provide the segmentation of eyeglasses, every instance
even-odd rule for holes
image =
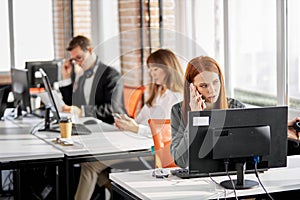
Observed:
[[[81,62],[85,59],[86,55],[87,54],[82,54],[84,55],[78,55],[74,58],[69,59],[72,61],[78,62]]]
[[[83,62],[81,61],[85,58],[82,56],[76,56],[76,58],[72,58],[69,60],[77,62]]]

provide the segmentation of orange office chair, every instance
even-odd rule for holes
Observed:
[[[170,119],[150,119],[149,118],[148,123],[151,129],[153,141],[154,141],[155,157],[155,168],[168,168],[177,167],[170,152],[171,136],[170,123]]]
[[[133,118],[135,118],[137,114],[137,108],[138,104],[142,98],[142,96],[145,90],[145,87],[143,86],[138,87],[124,86],[124,105],[128,115],[129,116]]]

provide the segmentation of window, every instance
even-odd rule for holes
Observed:
[[[223,62],[223,39],[224,35],[223,28],[223,1],[218,1],[196,0],[187,1],[175,0],[175,6],[176,12],[175,16],[176,26],[176,34],[178,38],[176,38],[176,48],[177,48],[175,52],[179,52],[182,61],[182,65],[185,71],[185,69],[188,61],[197,56],[203,55],[207,55],[216,59],[220,65],[223,70],[224,65]]]
[[[8,0],[0,1],[0,37],[1,49],[0,72],[9,72],[12,64],[14,62],[15,67],[20,68],[24,68],[26,61],[39,60],[50,60],[54,59],[53,34],[52,11],[52,0],[44,0],[10,1],[12,6],[8,5]],[[13,33],[10,33],[10,27],[13,23]],[[14,47],[10,46],[10,41],[13,39]],[[12,38],[10,38],[10,34],[14,34]],[[16,59],[12,63],[11,58]],[[12,19],[9,18],[13,12]],[[12,49],[13,47],[13,51],[9,51]]]
[[[197,0],[195,2],[194,11],[195,25],[196,23],[195,30],[195,39],[207,53],[210,56],[216,59],[222,68],[224,66],[222,62],[223,53],[223,33],[224,35],[223,28],[223,22],[222,13],[223,6],[222,1],[215,1]]]
[[[299,80],[300,74],[300,23],[299,19],[300,15],[299,11],[300,9],[300,2],[297,0],[288,1],[288,54],[288,58],[289,80],[289,104],[290,108],[295,109],[300,109],[300,78]],[[299,114],[299,111],[296,113]]]
[[[246,103],[262,106],[276,105],[277,86],[276,59],[276,1],[270,0],[248,0],[238,1],[230,0],[228,6],[228,36],[229,62],[231,93],[238,99]]]
[[[120,42],[119,39],[120,39],[118,11],[118,5],[119,1],[115,0],[108,1],[91,1],[91,17],[92,31],[91,29],[92,37],[92,41],[94,45],[94,50],[101,60],[104,63],[114,67],[119,71],[121,71],[120,66],[121,66],[120,59],[120,45],[119,47]]]
[[[17,68],[23,68],[26,61],[41,60],[50,60],[54,59],[53,34],[52,11],[52,0],[27,0],[25,1],[14,1],[13,4],[14,34],[15,52],[15,64]]]
[[[10,45],[9,40],[10,42],[9,34],[8,7],[8,2],[7,0],[5,1],[1,1],[0,4],[0,23],[1,27],[0,32],[0,42],[1,46],[0,51],[1,58],[0,61],[0,72],[5,71],[9,71],[10,67]]]

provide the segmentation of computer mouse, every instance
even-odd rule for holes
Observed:
[[[157,178],[167,178],[170,174],[170,172],[166,169],[160,168],[158,168],[154,170],[152,175],[156,177]]]
[[[86,125],[91,125],[99,123],[95,120],[91,119],[90,120],[84,121],[83,124]]]

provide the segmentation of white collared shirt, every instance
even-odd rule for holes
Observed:
[[[172,106],[177,103],[183,100],[183,96],[182,93],[178,92],[174,92],[168,89],[167,89],[165,93],[163,95],[159,96],[156,97],[153,102],[153,106],[149,107],[149,106],[145,104],[137,116],[135,120],[139,125],[138,135],[144,135],[142,136],[152,137],[151,131],[149,126],[148,123],[148,119],[170,119],[171,111]]]
[[[89,104],[91,91],[92,87],[93,81],[95,77],[96,70],[98,69],[98,65],[95,65],[94,69],[93,67],[93,73],[91,77],[87,78],[86,79],[83,87],[84,91],[84,96],[87,104]]]
[[[98,69],[98,65],[95,65],[94,69],[93,67],[93,73],[91,77],[87,78],[86,79],[83,88],[84,96],[87,104],[89,104],[91,90],[96,71]],[[59,86],[62,87],[72,84],[71,78],[70,78],[68,79],[67,79],[59,81]],[[75,81],[78,81],[81,76],[84,75],[81,73],[77,73],[76,76]]]

